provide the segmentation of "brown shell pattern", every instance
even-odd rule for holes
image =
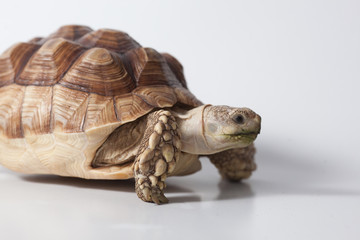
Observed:
[[[122,124],[136,119],[146,114],[156,108],[171,107],[177,103],[190,107],[200,106],[201,102],[195,98],[187,88],[182,66],[175,58],[168,54],[161,54],[150,48],[144,48],[127,34],[121,31],[102,29],[95,31],[88,27],[72,25],[62,27],[47,38],[35,38],[26,43],[16,44],[0,55],[0,134],[10,138],[21,138],[25,136],[44,134],[55,132],[83,132],[113,123]]]

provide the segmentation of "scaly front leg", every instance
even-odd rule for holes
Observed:
[[[231,181],[240,181],[238,180],[249,178],[254,170],[256,169],[256,165],[254,161],[255,148],[253,144],[249,146],[244,148],[240,148],[232,149],[211,155],[207,155],[211,161],[218,169],[222,177]]]
[[[177,128],[177,124],[174,118],[169,111],[159,110],[148,115],[147,120],[147,127],[134,163],[135,179],[135,190],[139,198],[147,202],[154,202],[158,204],[167,203],[168,199],[164,195],[163,191],[165,187],[165,178],[175,169],[175,165],[179,158],[181,149],[180,137]]]

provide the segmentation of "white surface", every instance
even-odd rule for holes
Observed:
[[[28,40],[36,35],[46,35],[64,24],[75,23],[86,24],[96,29],[102,27],[121,29],[128,32],[143,45],[171,53],[183,63],[190,90],[206,103],[251,107],[263,117],[262,132],[257,141],[258,152],[257,159],[258,169],[251,179],[242,184],[233,184],[221,181],[214,167],[204,158],[202,171],[192,176],[169,179],[166,194],[172,203],[160,206],[144,203],[137,199],[132,181],[90,181],[49,176],[23,176],[0,167],[0,239],[206,239],[299,239],[360,239],[360,199],[359,105],[360,75],[360,3],[356,0],[254,1],[102,1],[58,1],[54,3],[47,1],[8,1],[1,5],[0,23],[0,51],[4,50],[16,41]]]

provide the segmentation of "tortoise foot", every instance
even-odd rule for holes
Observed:
[[[146,202],[153,202],[157,204],[168,203],[168,199],[165,196],[163,192],[164,186],[165,188],[165,184],[162,180],[156,183],[154,181],[156,179],[152,178],[139,178],[138,180],[137,178],[135,190],[139,198]],[[153,181],[152,183],[150,179],[152,179]]]
[[[249,178],[254,170],[256,170],[256,165],[254,161],[255,148],[253,144],[245,148],[239,148],[228,150],[215,154],[208,156],[213,164],[218,168],[220,174],[224,179],[235,182],[240,180]]]

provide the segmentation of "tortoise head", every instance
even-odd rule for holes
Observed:
[[[261,126],[261,117],[251,110],[247,108],[236,108],[225,106],[213,106],[207,105],[203,111],[203,134],[209,148],[216,152],[226,150],[226,149],[246,147],[252,143],[260,132]]]
[[[179,125],[182,145],[182,151],[193,154],[212,154],[233,148],[241,148],[246,147],[252,143],[260,132],[261,119],[259,115],[247,108],[236,108],[225,106],[219,106],[203,105],[183,113],[175,113]]]

